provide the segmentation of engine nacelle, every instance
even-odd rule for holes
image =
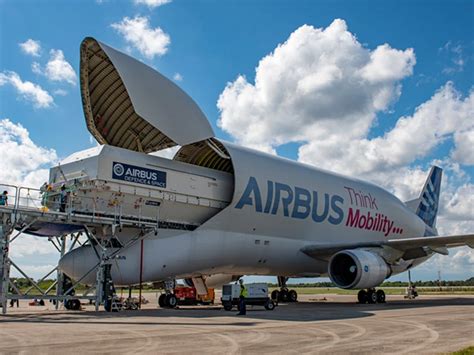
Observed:
[[[328,273],[330,278],[339,288],[348,289],[362,289],[375,287],[379,285],[391,274],[391,270],[389,266],[381,256],[369,251],[355,249],[357,250],[344,250],[337,253],[330,259],[328,266]]]

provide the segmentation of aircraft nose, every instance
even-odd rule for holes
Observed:
[[[97,266],[92,271],[92,268],[98,263],[98,259],[91,246],[83,246],[70,251],[59,260],[58,269],[74,280],[77,281],[82,278],[81,283],[88,284],[90,285],[95,283]]]

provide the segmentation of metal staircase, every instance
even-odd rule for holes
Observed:
[[[44,299],[54,301],[57,309],[60,302],[72,299],[86,299],[95,301],[97,311],[100,304],[104,302],[103,291],[104,270],[112,257],[143,239],[150,233],[158,234],[158,228],[166,228],[168,221],[159,221],[158,212],[156,219],[144,218],[137,209],[137,215],[122,215],[122,206],[115,206],[110,210],[102,211],[98,210],[86,211],[78,210],[74,208],[77,203],[78,196],[70,196],[65,209],[49,201],[46,207],[44,197],[39,189],[4,184],[0,184],[0,190],[8,190],[8,205],[0,205],[0,304],[4,315],[7,311],[7,300],[28,299]],[[21,238],[24,232],[46,237],[57,250],[61,257],[68,251],[73,249],[81,239],[99,246],[98,263],[88,274],[97,268],[97,284],[80,295],[69,296],[70,291],[80,283],[80,279],[66,291],[62,289],[63,276],[57,266],[36,282],[23,271],[10,257],[10,250],[16,239]],[[107,256],[106,250],[107,240],[98,240],[90,230],[97,228],[110,231],[109,238],[114,237],[116,230],[124,227],[134,227],[141,232],[112,254]],[[30,282],[31,286],[23,291],[10,281],[10,271],[12,267]],[[46,289],[40,288],[40,282],[54,274],[56,273],[56,281]],[[42,231],[43,226],[47,226],[46,232]]]

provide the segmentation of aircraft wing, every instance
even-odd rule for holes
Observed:
[[[464,246],[466,245],[474,249],[474,234],[468,234],[464,235],[440,236],[406,238],[400,239],[389,239],[385,241],[375,242],[341,243],[326,243],[307,245],[300,250],[311,257],[320,258],[328,258],[339,251],[347,249],[352,249],[374,247],[390,247],[404,252],[403,258],[408,259],[412,257],[419,257],[426,253],[426,249],[430,249],[431,251],[447,255],[446,248]]]

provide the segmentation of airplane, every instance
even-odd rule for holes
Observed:
[[[329,277],[338,288],[359,290],[358,301],[362,303],[385,302],[385,292],[377,288],[388,277],[404,272],[422,263],[435,254],[448,255],[448,248],[466,245],[474,249],[474,234],[438,236],[436,227],[442,172],[439,167],[432,167],[418,198],[405,202],[377,185],[241,146],[216,138],[209,122],[195,102],[173,82],[143,63],[88,36],[81,44],[80,76],[82,101],[88,130],[102,146],[72,156],[50,171],[50,184],[57,186],[64,184],[75,191],[71,196],[89,198],[95,202],[93,207],[82,200],[76,203],[73,213],[100,210],[105,216],[107,207],[120,205],[122,219],[140,209],[141,217],[160,220],[154,231],[131,226],[109,230],[94,228],[94,241],[74,249],[61,258],[58,268],[71,278],[89,284],[94,284],[95,272],[82,276],[96,264],[102,250],[108,259],[111,278],[116,286],[136,285],[140,282],[165,282],[168,291],[160,299],[160,305],[170,307],[177,303],[171,286],[176,279],[184,279],[198,288],[220,285],[236,280],[243,275],[269,275],[278,277],[280,288],[273,297],[294,302],[298,295],[285,284],[289,277]],[[179,145],[173,159],[157,157],[154,152]],[[121,248],[141,233],[144,241]],[[96,248],[107,237],[110,241],[104,249]],[[126,207],[127,202],[135,203],[135,209]],[[41,234],[41,226],[36,226],[36,233]]]

